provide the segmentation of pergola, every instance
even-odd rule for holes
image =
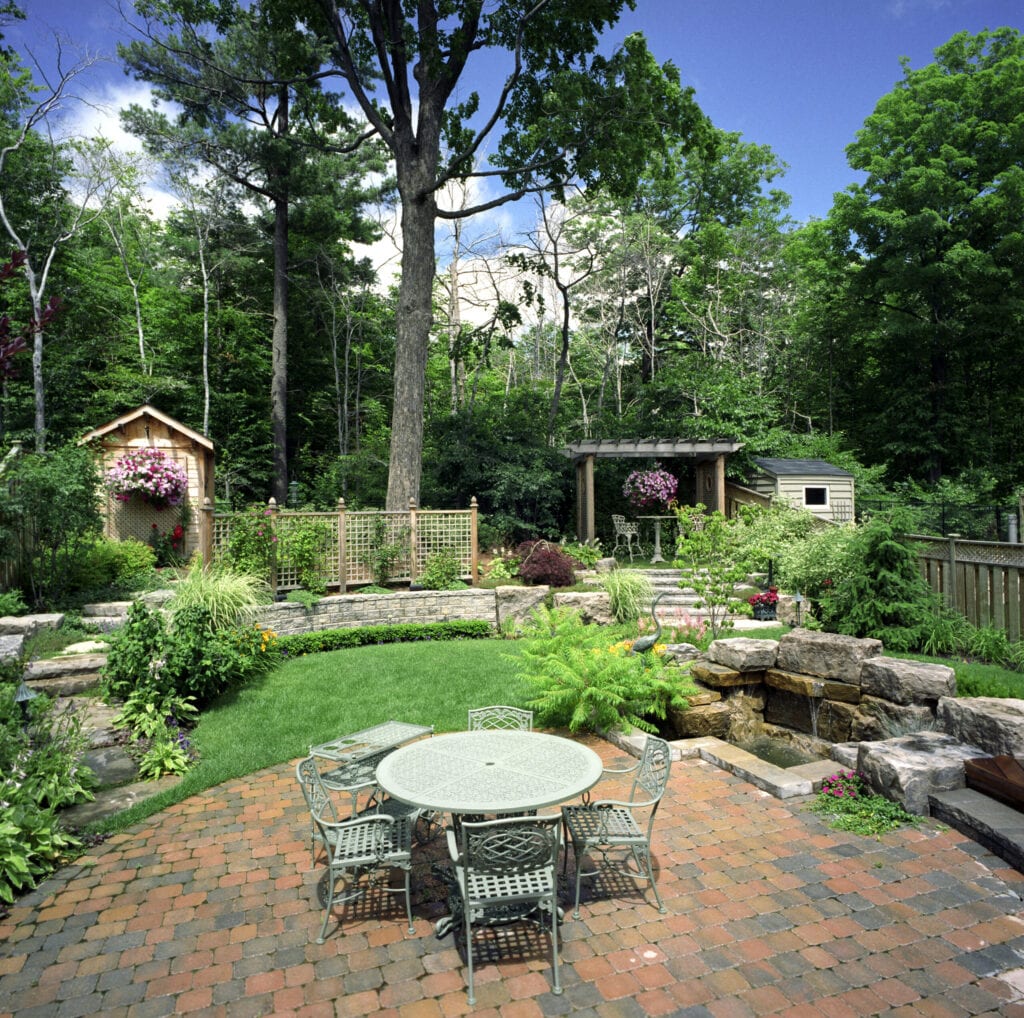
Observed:
[[[670,457],[687,458],[695,461],[696,485],[694,501],[700,501],[710,509],[725,510],[725,460],[728,455],[741,449],[744,443],[722,438],[708,441],[694,441],[655,439],[586,440],[567,447],[561,451],[575,462],[577,483],[577,534],[580,541],[592,540],[595,536],[594,497],[594,463],[597,458],[626,458],[661,459]]]

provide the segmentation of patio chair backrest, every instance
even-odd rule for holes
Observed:
[[[338,822],[339,818],[334,803],[322,782],[314,757],[307,757],[298,763],[296,771],[297,778],[304,797],[314,822],[319,818],[332,822]]]
[[[510,817],[478,822],[461,823],[459,830],[461,854],[459,862],[471,873],[481,876],[491,874],[499,880],[507,880],[519,874],[548,869],[553,876],[557,863],[560,843],[561,819],[559,815],[536,817]]]
[[[638,769],[635,775],[630,794],[630,802],[636,805],[657,805],[664,793],[669,778],[671,763],[671,748],[666,741],[656,736],[648,735]]]
[[[485,707],[469,709],[468,714],[468,731],[488,730],[533,731],[533,712],[525,709],[502,705],[494,705]]]

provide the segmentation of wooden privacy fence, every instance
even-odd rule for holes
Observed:
[[[961,540],[956,533],[945,538],[909,535],[917,544],[922,573],[934,592],[941,594],[947,605],[957,610],[976,626],[992,626],[1006,631],[1008,639],[1013,642],[1019,641],[1024,630],[1024,608],[1021,597],[1024,578],[1024,545],[967,540]]]
[[[467,510],[426,510],[417,508],[412,499],[407,512],[348,511],[342,498],[334,512],[280,511],[272,497],[265,512],[274,539],[270,549],[270,584],[275,593],[301,588],[300,566],[290,549],[297,545],[288,538],[297,536],[299,531],[314,532],[322,543],[320,570],[327,586],[344,593],[348,586],[374,583],[373,559],[385,546],[394,557],[387,576],[390,581],[415,583],[423,574],[429,558],[436,553],[450,550],[458,561],[462,579],[476,586],[478,577],[477,526],[477,500],[473,497]],[[229,555],[233,527],[251,519],[251,512],[220,513],[207,498],[200,512],[200,549],[205,564]]]

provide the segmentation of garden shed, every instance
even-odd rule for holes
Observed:
[[[164,459],[184,471],[187,482],[187,489],[180,505],[162,505],[136,498],[121,500],[108,490],[104,503],[107,537],[120,540],[134,538],[150,544],[155,536],[169,537],[180,523],[184,531],[180,547],[174,550],[185,559],[199,548],[199,509],[207,498],[214,499],[214,447],[211,440],[149,405],[143,405],[91,431],[80,439],[81,444],[93,444],[99,451],[104,477],[127,455],[144,450],[160,450]]]
[[[823,460],[811,459],[754,458],[755,472],[750,481],[750,487],[760,494],[786,501],[795,508],[808,510],[820,518],[836,522],[846,522],[853,519],[854,505],[854,478],[852,474]]]

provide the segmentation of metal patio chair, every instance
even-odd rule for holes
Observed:
[[[635,541],[637,553],[641,553],[639,538],[639,523],[635,521],[627,521],[624,515],[612,514],[612,518],[615,540],[612,550],[613,555],[621,545],[625,544],[631,564],[633,560],[633,545]]]
[[[580,886],[581,878],[595,876],[599,871],[597,866],[590,870],[583,870],[584,856],[595,851],[606,863],[608,851],[618,848],[628,848],[636,866],[636,871],[624,867],[620,870],[630,876],[648,879],[662,914],[667,911],[656,886],[651,859],[651,838],[656,812],[668,782],[671,762],[671,749],[665,740],[648,735],[642,756],[635,766],[621,770],[605,769],[610,774],[635,774],[627,800],[602,799],[583,804],[564,805],[561,810],[566,843],[572,845],[575,864],[575,899],[573,917],[579,918]],[[638,812],[647,812],[646,826],[634,814]],[[562,868],[567,867],[567,853]]]
[[[453,925],[464,933],[468,976],[468,1004],[475,1005],[473,950],[474,929],[530,920],[549,930],[552,953],[553,993],[561,994],[559,964],[557,886],[557,861],[560,843],[560,816],[553,816],[510,818],[461,824],[458,833],[448,830],[449,849],[454,867],[454,884],[450,900]]]
[[[327,870],[318,885],[318,899],[325,912],[317,943],[323,944],[333,907],[363,897],[368,887],[360,885],[362,874],[371,874],[368,886],[377,887],[387,894],[404,893],[409,934],[415,933],[412,919],[410,883],[413,820],[409,817],[395,817],[380,813],[365,813],[353,819],[338,821],[335,808],[321,781],[314,760],[310,757],[297,764],[297,777],[308,806],[315,832],[314,848],[318,840],[327,851]],[[398,867],[404,872],[404,886],[395,888],[375,880],[376,871]]]
[[[468,710],[468,720],[467,731],[488,730],[533,731],[533,711],[519,708],[501,705],[494,705]]]

